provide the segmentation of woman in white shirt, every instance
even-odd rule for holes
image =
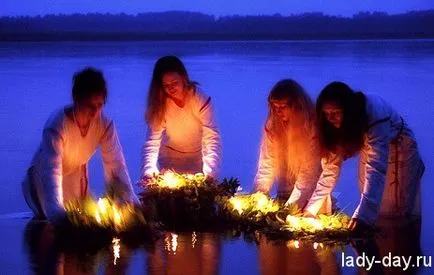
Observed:
[[[255,191],[260,191],[268,194],[274,182],[277,182],[277,194],[279,199],[287,200],[287,204],[296,203],[301,209],[305,206],[312,193],[320,173],[320,159],[318,141],[316,135],[315,112],[314,105],[309,96],[299,84],[293,80],[285,79],[275,84],[268,97],[269,113],[265,124],[261,146],[257,173],[254,181]],[[325,212],[331,212],[331,201],[330,197],[323,203]]]
[[[89,160],[94,154],[98,147],[101,149],[106,185],[106,191],[116,199],[122,202],[131,202],[138,203],[138,199],[134,194],[122,151],[114,123],[101,112],[106,101],[107,95],[106,82],[101,72],[92,68],[87,68],[74,75],[72,93],[74,105],[65,107],[53,113],[46,123],[43,129],[42,141],[37,152],[34,156],[23,183],[23,192],[26,201],[36,217],[41,218],[46,218],[54,224],[63,224],[66,220],[65,203],[70,200],[81,199],[89,195],[88,164]]]
[[[359,172],[359,187],[361,194],[360,202],[352,217],[350,229],[356,231],[368,230],[374,226],[379,215],[406,218],[413,216],[420,217],[421,213],[420,192],[420,181],[425,169],[419,154],[416,142],[412,132],[401,116],[385,101],[379,97],[358,92],[354,92],[350,87],[341,82],[333,82],[324,88],[317,101],[317,111],[320,127],[320,143],[323,151],[322,166],[323,171],[318,182],[315,190],[305,210],[305,216],[315,215],[324,200],[333,190],[339,177],[343,161],[360,153]]]
[[[174,56],[164,56],[157,61],[154,67],[152,79],[149,90],[146,114],[146,120],[148,127],[146,140],[143,148],[142,177],[146,178],[165,170],[171,169],[179,173],[203,173],[209,177],[218,177],[221,154],[220,135],[217,128],[212,107],[211,98],[199,91],[197,83],[190,80],[186,69],[180,59]]]

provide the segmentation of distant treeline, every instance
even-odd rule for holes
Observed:
[[[229,16],[219,17],[193,12],[177,12],[145,13],[136,15],[118,14],[86,14],[52,15],[29,17],[0,17],[0,40],[113,40],[184,40],[188,39],[221,40],[244,39],[356,39],[379,38],[434,38],[434,9],[425,11],[414,11],[403,14],[390,15],[386,13],[374,12],[362,12],[350,17],[343,17],[326,15],[322,13],[307,13],[298,15],[284,16],[279,14],[258,16]]]

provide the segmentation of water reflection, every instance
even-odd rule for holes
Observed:
[[[52,227],[44,222],[31,221],[26,226],[24,233],[24,242],[30,268],[36,274],[162,274],[166,275],[179,274],[232,274],[221,267],[227,265],[222,259],[223,242],[235,242],[244,247],[236,252],[236,258],[242,260],[248,258],[252,248],[251,244],[247,244],[248,239],[242,240],[241,236],[227,240],[217,233],[183,232],[165,232],[156,242],[148,243],[143,240],[116,238],[90,238],[78,239],[70,234],[63,238],[55,235]],[[420,221],[402,224],[395,221],[387,221],[380,226],[381,232],[373,239],[352,240],[349,246],[341,246],[303,240],[273,241],[262,235],[256,235],[258,258],[244,267],[229,267],[243,270],[247,274],[258,273],[263,275],[282,274],[400,274],[416,274],[421,270],[411,265],[416,263],[416,256],[422,255],[420,245]],[[374,264],[369,271],[362,267],[343,267],[343,253],[354,257],[363,255],[380,260],[388,256],[413,257],[409,268],[385,267],[380,264]],[[138,258],[147,263],[132,264],[132,258]]]
[[[32,220],[26,226],[24,233],[24,245],[28,258],[30,267],[34,274],[119,274],[126,274],[129,265],[129,261],[132,251],[126,246],[121,243],[120,239],[113,238],[111,245],[106,243],[104,239],[98,240],[89,240],[87,239],[79,240],[65,236],[60,236],[56,235],[53,227],[49,224],[45,222]]]
[[[147,270],[148,274],[163,274],[167,275],[180,274],[189,274],[193,275],[206,274],[219,274],[218,266],[220,261],[221,243],[219,234],[211,233],[201,233],[193,232],[179,233],[167,232],[163,238],[158,241],[155,251],[147,254]]]
[[[421,220],[404,221],[388,219],[379,220],[379,226],[380,232],[375,239],[367,240],[354,241],[351,245],[357,255],[359,256],[364,254],[370,257],[381,260],[385,259],[386,267],[381,264],[374,264],[369,271],[365,268],[359,268],[358,274],[392,274],[417,274],[421,270],[417,266],[417,257],[423,255],[420,247],[421,225]],[[405,265],[403,256],[407,262],[411,258],[408,268],[404,271]],[[400,257],[399,263],[401,267],[397,267],[398,263],[396,256]],[[420,261],[419,266],[423,265],[423,261]],[[390,261],[386,259],[392,259]]]
[[[321,243],[310,242],[306,242],[295,240],[284,243],[270,241],[265,238],[261,238],[259,246],[259,251],[260,271],[262,275],[287,274],[340,274],[340,270],[336,253],[336,250],[331,247],[326,246]]]

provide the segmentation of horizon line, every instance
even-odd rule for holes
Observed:
[[[308,12],[292,13],[287,15],[277,12],[278,13],[255,14],[235,14],[217,15],[199,11],[179,10],[154,11],[133,13],[121,12],[114,13],[110,12],[96,12],[82,13],[78,12],[62,13],[53,13],[30,15],[0,15],[0,18],[33,18],[37,17],[60,16],[83,15],[100,15],[119,16],[117,15],[137,16],[147,14],[162,14],[174,12],[183,13],[193,13],[205,15],[212,16],[216,19],[227,17],[238,16],[242,17],[255,16],[259,17],[262,16],[271,16],[292,17],[313,14],[320,14],[324,16],[346,18],[351,18],[359,14],[363,13],[376,14],[374,13],[389,15],[387,16],[401,15],[405,15],[411,13],[429,12],[430,11],[434,12],[434,9],[422,9],[420,10],[410,10],[405,12],[401,12],[393,13],[382,11],[370,11],[362,10],[358,12],[351,15],[333,14],[326,13],[321,11],[312,11]]]

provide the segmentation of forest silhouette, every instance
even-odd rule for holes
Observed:
[[[379,12],[361,12],[350,17],[331,16],[321,13],[307,13],[296,15],[284,16],[279,14],[255,16],[227,16],[219,17],[195,12],[177,11],[154,13],[144,13],[135,15],[121,14],[67,14],[38,16],[0,17],[0,40],[32,41],[47,40],[232,40],[245,39],[249,40],[310,39],[360,39],[383,38],[434,38],[434,9],[426,11],[414,11],[401,14],[390,14]]]

